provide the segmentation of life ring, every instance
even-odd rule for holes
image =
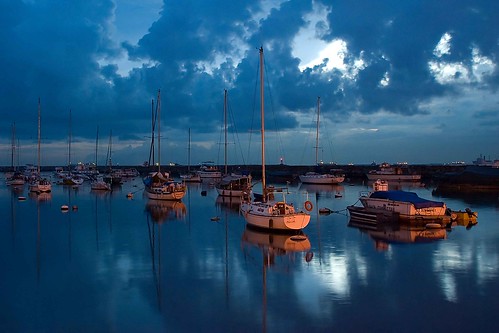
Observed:
[[[313,209],[313,205],[311,201],[307,200],[306,202],[305,200],[304,207],[307,211],[311,211]]]

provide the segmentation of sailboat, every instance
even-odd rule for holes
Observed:
[[[277,190],[272,191],[266,186],[265,165],[265,142],[264,109],[264,90],[263,86],[264,82],[263,75],[263,47],[261,47],[259,52],[260,54],[260,92],[261,114],[261,151],[262,173],[262,185],[263,195],[261,201],[248,201],[246,200],[241,203],[240,210],[244,217],[248,225],[259,228],[268,229],[279,231],[298,231],[306,227],[310,221],[310,215],[305,212],[297,210],[293,205],[286,202],[283,190],[278,192],[283,195],[283,199],[279,201],[275,201],[272,194]]]
[[[181,178],[184,182],[199,183],[201,182],[201,178],[199,174],[192,172],[191,173],[190,166],[191,140],[191,131],[189,127],[188,137],[189,135],[188,144],[188,165],[187,174],[180,175]]]
[[[19,171],[17,167],[18,165],[18,153],[16,150],[16,139],[15,122],[12,125],[12,131],[11,162],[12,172],[5,173],[5,181],[7,186],[17,187],[18,186],[23,186],[25,183],[25,178],[23,173]]]
[[[41,155],[41,114],[40,97],[38,100],[38,147],[37,170],[35,178],[31,179],[29,184],[29,188],[30,192],[35,192],[39,193],[46,192],[51,192],[52,188],[51,182],[46,178],[41,177],[40,163]]]
[[[91,190],[96,191],[110,191],[112,190],[111,183],[106,182],[103,178],[103,177],[97,174],[93,176],[96,177],[92,180],[91,185]],[[96,144],[95,155],[95,165],[97,169],[98,149],[98,145],[99,129],[97,128]]]
[[[251,175],[242,174],[228,173],[227,160],[227,91],[225,88],[224,93],[224,126],[225,138],[224,169],[224,176],[221,181],[215,185],[217,191],[220,196],[234,197],[238,197],[249,196],[251,193],[252,184],[251,186]]]
[[[304,175],[300,175],[299,178],[302,183],[309,184],[338,184],[343,182],[346,176],[339,170],[330,170],[333,172],[329,173],[323,174],[315,172],[308,172]],[[319,134],[320,108],[320,96],[317,99],[317,119],[316,138],[315,153],[316,165],[319,165],[318,155],[319,143]]]
[[[184,196],[186,192],[186,187],[185,183],[174,182],[169,173],[161,171],[161,166],[160,157],[161,153],[160,146],[160,123],[161,119],[160,104],[160,90],[158,90],[157,103],[156,105],[157,109],[158,137],[157,135],[158,145],[158,170],[151,173],[143,179],[145,195],[150,199],[163,200],[181,200]],[[150,149],[154,149],[153,145]]]
[[[69,125],[68,146],[68,171],[66,175],[62,178],[61,184],[64,185],[69,185],[73,186],[80,185],[83,183],[84,179],[78,175],[73,173],[71,162],[71,154],[72,132],[72,114],[70,109],[69,118]]]

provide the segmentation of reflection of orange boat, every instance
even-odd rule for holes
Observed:
[[[402,225],[397,223],[379,223],[375,220],[368,222],[365,220],[359,220],[351,217],[348,226],[357,228],[361,231],[367,233],[376,242],[376,249],[381,250],[387,250],[390,243],[421,243],[434,241],[444,239],[446,239],[447,235],[446,229],[441,227],[435,228],[434,224],[428,224],[425,228],[425,226]]]
[[[282,233],[276,233],[265,231],[256,230],[250,227],[247,227],[243,235],[242,240],[243,244],[250,244],[258,247],[267,252],[271,252],[274,254],[280,255],[293,252],[304,252],[310,250],[311,246],[310,241],[306,235],[301,233],[299,234],[293,235]]]
[[[154,222],[159,223],[164,222],[168,220],[179,220],[184,218],[186,214],[186,207],[184,203],[180,201],[153,200],[152,200],[148,200],[146,204],[146,210],[148,211]]]

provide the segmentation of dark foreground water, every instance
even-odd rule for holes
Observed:
[[[52,194],[35,196],[0,185],[0,332],[7,332],[284,332],[308,331],[313,332],[496,332],[499,309],[499,207],[498,194],[485,196],[457,194],[433,197],[446,203],[455,210],[470,208],[479,213],[478,224],[470,229],[457,225],[443,234],[444,239],[420,243],[405,242],[419,238],[405,230],[391,230],[375,233],[350,226],[345,207],[357,201],[359,191],[366,190],[367,186],[346,184],[335,188],[291,186],[289,199],[304,200],[303,190],[308,190],[314,208],[309,226],[304,231],[309,240],[294,240],[287,236],[263,234],[246,229],[244,218],[238,214],[238,203],[220,202],[214,189],[207,185],[191,185],[182,203],[155,203],[143,197],[141,179],[127,182],[111,193],[92,193],[88,184],[77,189],[54,185]],[[432,198],[432,188],[414,187],[410,189],[427,198]],[[340,213],[319,216],[317,208],[327,207]],[[71,210],[63,213],[59,207],[68,204]],[[134,192],[132,200],[125,195]],[[390,242],[396,236],[400,242]]]

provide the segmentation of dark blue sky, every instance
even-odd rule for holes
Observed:
[[[42,165],[64,165],[68,163],[69,112],[72,116],[72,162],[94,162],[97,131],[99,127],[98,164],[104,164],[111,131],[114,163],[137,165],[148,159],[150,142],[151,102],[161,88],[162,162],[187,163],[188,130],[191,129],[191,164],[211,159],[223,165],[223,91],[227,88],[229,96],[229,163],[259,163],[259,115],[256,86],[259,46],[265,49],[266,83],[267,162],[277,164],[281,156],[287,164],[312,164],[315,160],[316,97],[321,96],[320,158],[327,162],[364,164],[373,162],[445,163],[455,161],[470,162],[480,154],[499,160],[499,99],[497,95],[499,47],[499,1],[457,1],[378,1],[360,0],[338,1],[245,1],[77,0],[60,2],[11,0],[0,2],[0,27],[2,78],[0,85],[1,110],[0,129],[0,165],[11,165],[11,127],[15,122],[20,164],[36,163],[37,101],[40,96],[42,119]]]

